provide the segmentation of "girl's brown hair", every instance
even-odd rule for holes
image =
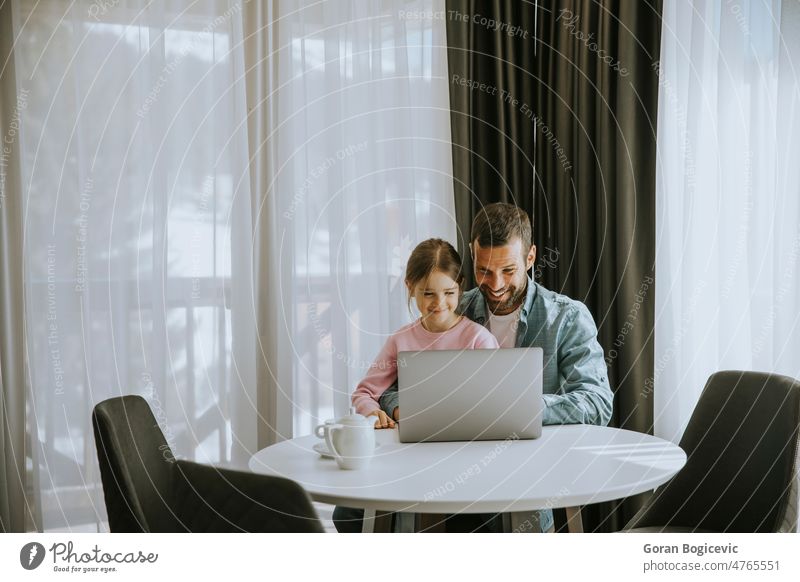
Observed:
[[[412,252],[407,262],[405,278],[406,284],[410,287],[408,301],[409,310],[414,287],[421,282],[426,280],[433,271],[439,271],[451,278],[459,285],[459,295],[462,291],[464,279],[461,269],[462,262],[459,254],[449,242],[438,238],[432,238],[419,243]]]

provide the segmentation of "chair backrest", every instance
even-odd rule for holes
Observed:
[[[106,400],[96,405],[92,417],[110,530],[116,532],[323,532],[322,527],[309,497],[300,485],[287,479],[225,469],[174,459],[173,454],[148,404],[142,397],[131,395]]]
[[[319,533],[324,531],[308,495],[300,485],[288,479],[209,466],[178,459],[173,481],[174,510],[178,519],[178,531],[205,532]]]
[[[679,443],[687,455],[687,464],[672,480],[658,490],[645,508],[629,527],[665,526],[723,532],[772,532],[780,530],[782,522],[793,509],[791,495],[796,494],[796,465],[800,418],[800,382],[786,376],[753,372],[725,371],[711,375]]]
[[[141,396],[129,395],[103,401],[95,406],[92,416],[97,450],[110,529],[113,532],[153,532],[175,531],[175,517],[169,506],[175,460],[172,452],[147,402]]]

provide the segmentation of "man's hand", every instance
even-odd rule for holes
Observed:
[[[381,410],[376,410],[367,416],[376,416],[377,418],[375,425],[375,429],[390,428],[395,428],[395,421],[389,417],[386,413]]]

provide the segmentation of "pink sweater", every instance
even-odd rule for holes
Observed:
[[[400,351],[464,349],[490,349],[499,347],[497,339],[485,328],[465,317],[448,331],[437,333],[427,331],[418,320],[401,328],[388,339],[364,378],[354,392],[351,399],[359,414],[366,416],[380,408],[378,401],[380,397],[397,379],[397,356]]]

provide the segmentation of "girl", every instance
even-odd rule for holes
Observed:
[[[397,356],[399,351],[499,348],[494,336],[485,328],[456,313],[462,289],[461,258],[452,245],[441,239],[433,238],[421,242],[410,255],[406,269],[405,282],[409,295],[408,301],[409,307],[413,296],[421,316],[416,321],[403,327],[389,337],[367,374],[352,394],[352,403],[359,414],[376,417],[375,428],[391,428],[399,418],[399,408],[394,409],[393,419],[381,410],[379,404],[380,397],[397,379]]]

